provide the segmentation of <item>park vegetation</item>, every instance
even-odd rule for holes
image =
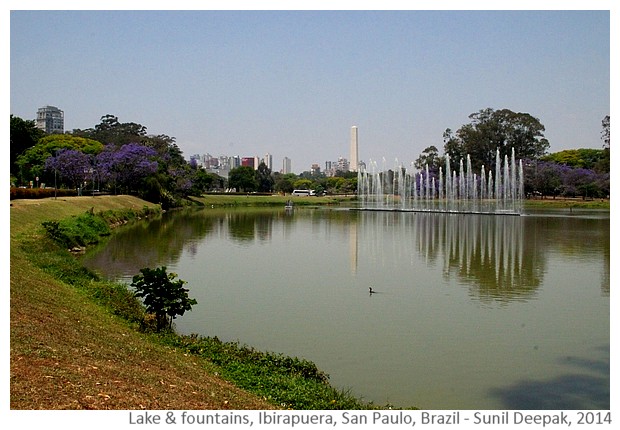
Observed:
[[[162,408],[204,408],[205,404],[179,395],[174,404],[157,402],[171,398],[169,393],[150,395],[162,378],[152,384],[136,376],[147,355],[159,372],[178,365],[166,362],[161,351],[179,351],[193,357],[213,374],[218,374],[273,406],[298,409],[351,409],[375,407],[329,385],[327,375],[305,360],[257,350],[234,342],[222,342],[216,337],[181,336],[174,333],[172,321],[195,305],[180,280],[164,268],[144,269],[135,276],[131,287],[106,281],[75,263],[74,254],[110,235],[113,227],[141,217],[156,216],[160,207],[167,208],[204,200],[205,193],[232,187],[244,193],[288,193],[297,188],[315,189],[318,194],[355,194],[358,175],[340,171],[333,177],[305,172],[299,175],[273,173],[263,164],[256,169],[240,167],[232,170],[227,181],[185,160],[173,137],[148,134],[144,125],[119,122],[117,117],[107,114],[95,128],[47,136],[30,121],[11,116],[11,197],[45,197],[97,193],[138,195],[145,207],[125,211],[120,208],[75,212],[81,203],[75,203],[70,214],[56,205],[54,211],[11,207],[11,406],[15,408]],[[444,134],[443,154],[434,146],[427,147],[416,161],[415,167],[437,173],[448,155],[456,160],[468,153],[474,166],[493,166],[491,160],[499,149],[502,157],[513,150],[524,162],[526,193],[532,196],[599,198],[609,195],[610,146],[609,115],[602,120],[602,149],[573,149],[550,154],[542,123],[530,115],[503,110],[486,109],[470,115],[470,121],[453,133],[449,128]],[[108,392],[120,393],[114,404],[97,379],[87,379],[83,373],[90,368],[108,374],[115,381],[105,386]],[[33,394],[32,373],[40,370],[52,378],[39,392]],[[216,403],[205,405],[210,408],[233,406],[242,409],[244,403]],[[165,375],[175,382],[194,365],[182,372],[171,370]],[[49,396],[59,390],[56,381],[64,380],[62,396]],[[246,403],[261,409],[267,406],[254,398]],[[81,332],[69,321],[89,322]],[[60,200],[47,200],[50,205],[62,204]],[[133,402],[147,397],[146,405]],[[124,322],[109,321],[110,315]],[[199,387],[202,394],[212,388]],[[94,331],[87,327],[105,327]],[[228,387],[217,390],[228,393]]]
[[[138,219],[160,216],[160,208],[130,196],[111,196],[103,198],[49,199],[34,205],[22,200],[11,205],[11,407],[15,409],[188,409],[261,409],[280,408],[303,409],[365,409],[378,407],[354,396],[347,390],[331,386],[327,375],[309,360],[256,349],[236,342],[224,342],[214,336],[180,335],[175,332],[171,320],[187,311],[197,302],[188,296],[185,283],[164,268],[143,269],[134,277],[131,285],[108,281],[78,264],[72,247],[93,244],[105,239],[115,227]]]
[[[206,193],[233,189],[242,193],[290,193],[295,189],[312,189],[319,195],[328,194],[337,195],[356,194],[358,175],[354,172],[338,172],[329,177],[320,172],[304,172],[298,175],[273,172],[262,162],[256,169],[244,166],[232,169],[226,179],[185,159],[173,136],[148,134],[145,126],[133,122],[121,123],[115,115],[104,115],[99,125],[84,130],[76,129],[69,133],[47,135],[35,127],[34,122],[11,116],[11,184],[17,187],[67,189],[75,190],[76,194],[104,193],[117,194],[133,194],[166,208],[184,205],[192,196],[198,197]],[[430,174],[438,177],[447,155],[453,163],[470,156],[473,170],[478,171],[484,165],[488,172],[493,170],[497,150],[501,158],[512,153],[524,163],[524,191],[528,197],[580,197],[584,199],[608,197],[610,193],[610,115],[603,117],[601,135],[592,139],[602,139],[601,149],[572,149],[548,154],[550,143],[544,135],[545,127],[538,119],[527,113],[519,113],[506,109],[496,110],[487,108],[471,114],[468,122],[454,131],[448,127],[443,134],[443,153],[434,145],[425,148],[413,165],[420,170],[429,169]],[[45,196],[45,193],[34,193],[31,197]]]

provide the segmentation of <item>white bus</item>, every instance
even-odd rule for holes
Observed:
[[[292,192],[293,197],[294,196],[313,196],[315,195],[315,191],[314,190],[296,189]]]

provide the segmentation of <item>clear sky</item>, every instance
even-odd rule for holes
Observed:
[[[281,168],[283,156],[292,159],[294,173],[309,169],[310,165],[349,156],[350,126],[359,126],[359,159],[410,164],[430,144],[443,151],[442,134],[447,127],[455,130],[470,121],[468,115],[488,107],[529,113],[543,122],[552,152],[574,148],[601,148],[601,119],[610,113],[610,11],[515,10],[301,11],[199,11],[15,10],[10,13],[10,113],[25,119],[35,119],[37,108],[49,104],[65,111],[65,130],[94,127],[103,115],[115,114],[121,122],[137,122],[147,127],[148,133],[173,136],[187,158],[193,154],[256,156],[272,153],[275,171]],[[604,6],[612,3],[591,1],[591,7]]]

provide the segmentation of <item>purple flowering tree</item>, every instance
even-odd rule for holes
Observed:
[[[92,177],[92,157],[80,151],[69,149],[62,149],[57,152],[55,156],[48,157],[45,163],[45,169],[49,172],[55,172],[61,181],[72,187],[77,188],[81,186],[87,179]]]
[[[598,173],[590,169],[580,168],[573,168],[564,164],[544,161],[533,161],[527,160],[525,171],[526,187],[526,194],[538,193],[544,196],[558,196],[573,197],[580,196],[584,198],[598,197],[602,197],[609,194],[609,175]]]
[[[96,168],[101,180],[121,189],[129,191],[137,188],[143,181],[147,177],[157,172],[158,164],[155,158],[157,154],[154,149],[135,143],[130,143],[124,145],[119,148],[113,145],[107,145],[105,149],[96,158]]]

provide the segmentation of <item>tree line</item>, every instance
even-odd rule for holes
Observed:
[[[36,127],[34,122],[11,115],[10,149],[11,181],[12,186],[46,186],[77,189],[87,192],[134,193],[147,200],[168,207],[180,205],[184,198],[217,189],[233,188],[241,192],[270,192],[289,193],[296,189],[312,189],[318,193],[348,194],[357,192],[357,176],[356,172],[338,172],[332,178],[320,173],[284,174],[273,172],[263,163],[257,168],[242,166],[231,170],[227,180],[200,167],[193,161],[186,161],[173,136],[148,134],[146,126],[132,122],[121,123],[116,116],[109,114],[101,117],[100,123],[89,129],[75,129],[69,133],[48,135]],[[428,167],[430,175],[438,176],[447,156],[457,162],[469,155],[473,169],[478,170],[483,166],[492,172],[497,150],[502,158],[514,149],[516,157],[524,162],[525,192],[529,195],[603,197],[610,194],[610,115],[602,118],[601,149],[574,149],[548,154],[550,145],[544,134],[545,129],[538,119],[527,113],[519,113],[506,109],[496,110],[487,108],[469,115],[469,121],[454,132],[448,127],[443,134],[443,154],[434,146],[426,147],[413,164],[417,169],[424,170]]]
[[[130,193],[138,195],[148,201],[159,203],[164,207],[172,207],[180,205],[183,199],[193,195],[199,195],[216,186],[222,186],[223,179],[187,162],[172,136],[148,134],[146,127],[136,123],[121,123],[115,115],[103,115],[100,123],[93,128],[83,130],[75,129],[71,133],[47,135],[36,127],[34,123],[11,115],[11,185],[39,187],[43,184],[57,188],[72,188],[87,192],[104,191],[114,193]]]
[[[470,122],[461,126],[455,133],[449,128],[443,133],[444,151],[441,155],[436,146],[428,146],[417,159],[413,165],[420,171],[428,166],[431,175],[437,176],[447,157],[457,162],[469,155],[474,171],[479,171],[483,165],[487,171],[494,171],[496,154],[498,150],[501,159],[515,151],[515,157],[522,160],[524,165],[524,191],[528,196],[607,197],[610,193],[610,116],[605,116],[601,122],[601,149],[573,149],[547,154],[550,144],[544,136],[545,127],[538,119],[527,113],[516,113],[507,109],[497,110],[487,108],[469,115]]]

